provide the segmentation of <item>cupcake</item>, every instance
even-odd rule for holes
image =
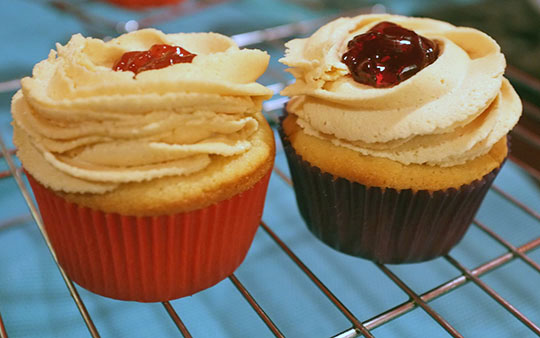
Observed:
[[[285,147],[300,212],[310,230],[325,243],[342,252],[382,263],[399,263],[424,261],[446,254],[463,237],[492,182],[506,159],[508,152],[507,134],[517,122],[521,113],[521,103],[515,91],[504,77],[505,60],[497,43],[486,34],[471,28],[458,27],[436,20],[388,15],[364,15],[351,18],[340,18],[320,28],[310,38],[288,41],[285,57],[280,60],[295,78],[295,82],[282,91],[282,95],[290,96],[281,125],[280,134]]]
[[[61,265],[71,279],[81,286],[98,294],[117,299],[147,302],[169,300],[189,295],[214,285],[232,273],[244,259],[259,224],[275,151],[273,133],[261,113],[262,101],[272,96],[272,91],[254,81],[266,70],[270,58],[265,52],[240,48],[229,38],[215,33],[165,34],[151,28],[127,34],[107,42],[75,34],[65,46],[60,45],[33,68],[33,75],[22,80],[22,89],[14,95],[12,103],[14,142],[37,201],[47,233]]]

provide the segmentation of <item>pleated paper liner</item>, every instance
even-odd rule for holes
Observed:
[[[422,190],[414,192],[410,190],[397,190],[390,188],[369,187],[343,178],[336,178],[305,161],[295,151],[280,125],[279,130],[289,165],[299,210],[309,230],[323,242],[340,252],[382,263],[408,263],[426,261],[448,253],[463,237],[500,168],[495,169],[481,179],[460,187],[434,191]]]
[[[68,202],[36,181],[31,175],[27,175],[35,195],[47,233],[61,266],[73,281],[92,292],[111,298],[144,302],[166,301],[190,295],[214,285],[233,273],[245,258],[261,219],[267,187],[271,170],[251,188],[227,200],[219,202],[203,209],[177,214],[148,217],[127,216],[95,210]]]

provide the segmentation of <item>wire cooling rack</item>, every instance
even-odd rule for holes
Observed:
[[[540,336],[540,322],[535,322],[480,277],[501,268],[511,261],[519,260],[529,266],[535,273],[540,274],[540,265],[527,254],[540,247],[540,237],[532,236],[524,244],[516,246],[476,218],[471,225],[505,247],[505,253],[496,256],[473,268],[466,268],[467,265],[452,255],[447,255],[443,259],[459,271],[459,275],[444,282],[424,292],[418,292],[387,265],[374,264],[386,277],[406,294],[408,299],[400,304],[390,307],[368,319],[360,319],[345,303],[330,286],[323,282],[304,260],[295,253],[295,248],[280,237],[274,229],[274,224],[262,221],[260,225],[262,231],[273,243],[310,281],[348,321],[351,325],[348,329],[332,334],[335,338],[374,337],[373,330],[386,324],[416,309],[421,309],[452,337],[463,337],[454,324],[431,305],[437,299],[454,292],[467,284],[474,284],[497,303],[492,306],[500,306],[534,334]],[[298,34],[307,33],[321,22],[311,22],[277,27],[270,29],[242,34],[234,37],[242,46],[265,44],[264,48],[275,48],[282,54],[283,41]],[[15,150],[7,147],[5,141],[0,137],[1,154],[9,169],[0,172],[0,180],[15,180],[32,216],[56,262],[56,258],[46,234],[39,213],[25,182],[25,176],[15,157]],[[244,282],[233,273],[229,280],[272,334],[277,337],[285,337],[283,331],[264,307],[259,304]],[[60,274],[92,337],[100,337],[99,323],[96,325],[76,287],[57,263]],[[540,214],[532,207],[527,205],[497,185],[493,185],[490,191],[530,216],[529,221],[540,227]],[[192,337],[192,334],[170,302],[163,302],[162,306],[183,337]],[[265,103],[264,108],[267,118],[271,121],[276,122],[285,99],[276,95],[273,99]],[[273,65],[269,71],[270,77],[279,81],[267,85],[277,93],[289,80]],[[517,164],[533,181],[540,182],[540,176],[536,170],[525,163],[523,159],[510,157],[510,162]],[[285,168],[276,166],[273,176],[283,180],[289,187],[287,193],[292,194],[292,183]],[[0,220],[0,231],[23,224],[28,219],[23,217],[9,220]],[[0,338],[7,338],[8,334],[0,312]],[[528,138],[517,127],[517,137]],[[536,105],[527,102],[529,109],[539,109]],[[535,153],[530,156],[540,156],[540,144]],[[278,146],[278,157],[283,155],[283,149]],[[534,79],[524,79],[537,85]],[[274,200],[270,199],[266,203],[271,204]]]

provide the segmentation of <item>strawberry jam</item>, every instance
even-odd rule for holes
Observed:
[[[412,31],[390,22],[381,22],[365,33],[356,36],[348,42],[347,50],[342,57],[342,62],[347,65],[354,80],[360,83],[379,88],[391,87],[404,81],[432,63],[437,59],[439,52],[437,43],[419,35]]]
[[[186,50],[178,46],[172,46],[164,44],[156,44],[146,51],[134,51],[124,53],[121,58],[117,61],[113,67],[113,70],[118,71],[131,71],[136,74],[148,70],[164,68],[171,65],[179,63],[191,63],[196,54],[193,54]]]

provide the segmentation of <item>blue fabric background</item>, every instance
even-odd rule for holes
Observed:
[[[16,225],[0,229],[0,311],[10,337],[88,337],[88,331],[71,298],[13,179],[0,179],[0,225],[16,219]],[[306,229],[298,213],[292,189],[277,175],[272,175],[263,219],[352,312],[361,320],[367,320],[390,308],[408,300],[408,296],[371,262],[338,253],[319,242]],[[329,337],[352,327],[347,320],[280,249],[263,230],[259,229],[252,247],[236,275],[287,337]],[[41,1],[22,0],[0,2],[0,82],[30,74],[33,64],[46,57],[55,42],[65,43],[73,33],[96,34],[109,33],[101,27],[89,28],[71,16],[59,13]],[[165,32],[188,31],[215,31],[230,35],[252,30],[334,14],[336,10],[314,6],[315,1],[288,2],[284,1],[244,0],[218,5],[201,12],[158,25]],[[229,280],[225,280],[214,288],[171,302],[194,337],[272,337],[271,333]],[[469,283],[429,304],[467,337],[533,337],[534,334],[474,284]],[[106,299],[78,288],[102,337],[174,337],[180,335],[161,304],[143,304]],[[536,323],[540,323],[540,275],[519,259],[481,277],[482,279]],[[476,217],[517,247],[540,236],[540,223],[491,191]],[[459,275],[459,271],[442,258],[425,263],[389,267],[417,293],[423,293]],[[372,331],[376,337],[447,337],[447,333],[421,309],[417,309]],[[451,255],[471,269],[506,252],[505,248],[473,226]],[[540,213],[540,192],[536,183],[512,162],[508,162],[496,180],[497,185]],[[281,40],[274,45],[264,46],[272,55],[271,68],[261,80],[265,85],[288,79],[277,61],[281,54]],[[102,4],[84,4],[84,8],[95,14],[122,21],[147,15],[115,8]],[[10,101],[13,92],[0,94],[0,136],[11,148]],[[425,1],[385,2],[392,11],[406,14],[420,6],[427,6],[435,2]],[[277,167],[289,173],[283,152],[278,143]],[[532,250],[530,257],[540,264],[540,250]],[[0,171],[7,169],[4,161],[0,159]]]

